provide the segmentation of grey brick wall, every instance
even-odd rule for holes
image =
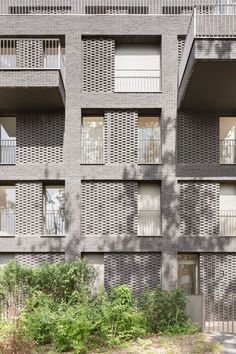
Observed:
[[[127,284],[133,292],[135,296],[139,296],[146,287],[152,288],[156,288],[161,286],[161,255],[158,253],[105,253],[104,256],[104,274],[105,288],[108,289],[118,285]]]
[[[34,39],[22,39],[16,41],[16,67],[19,68],[42,68],[43,66],[43,42],[42,40]]]
[[[55,263],[62,262],[65,258],[64,254],[62,253],[57,253],[51,252],[53,253],[19,253],[15,254],[14,259],[20,263],[21,264],[27,266],[36,266],[46,262],[49,263]]]
[[[16,235],[42,235],[43,201],[42,182],[17,182],[16,185]]]
[[[107,235],[107,237],[114,235],[128,235],[133,234],[137,235],[137,220],[138,184],[135,182],[107,182],[103,181],[97,182],[82,182],[82,203],[81,207],[82,217],[82,235]]]
[[[83,39],[83,90],[87,92],[113,92],[115,83],[114,84],[115,77],[114,73],[115,55],[115,41],[110,39]]]
[[[105,150],[107,151],[106,156],[106,161],[111,164],[122,163],[137,163],[138,155],[138,112],[126,111],[106,111],[104,116],[105,124]]]
[[[205,235],[210,236],[219,235],[219,210],[220,188],[220,184],[211,182],[180,182],[180,198],[179,202],[180,222],[180,235],[187,235],[198,236]]]
[[[63,150],[64,128],[64,124],[65,122],[63,113],[25,113],[17,114],[16,127],[16,164],[35,163],[58,163],[63,162]]]
[[[204,295],[206,319],[209,320],[227,320],[232,318],[232,313],[236,314],[236,310],[234,309],[235,303],[235,297],[231,297],[236,291],[236,253],[206,253],[204,254],[200,254],[199,260],[200,274],[200,293]]]
[[[201,163],[219,163],[219,146],[220,148],[219,139],[219,114],[215,113],[200,111],[191,111],[193,112],[187,111],[189,112],[179,112],[178,117],[178,162],[186,164]]]

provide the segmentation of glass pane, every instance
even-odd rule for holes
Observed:
[[[64,187],[55,187],[47,186],[46,188],[46,192],[45,196],[46,200],[46,210],[49,211],[57,211],[64,210],[65,206],[65,194]]]
[[[139,231],[139,235],[144,236],[157,236],[161,234],[160,225],[160,185],[152,183],[139,183],[138,207],[138,211]]]
[[[0,186],[0,209],[9,210],[15,210],[16,196],[15,190],[15,186]]]
[[[186,294],[189,295],[193,295],[197,294],[197,281],[198,261],[198,257],[197,255],[193,255],[181,254],[182,255],[178,255],[178,286],[183,289],[184,289]]]
[[[103,140],[103,117],[84,117],[83,120],[83,139],[86,140]]]
[[[59,187],[47,186],[45,188],[45,233],[48,235],[65,235],[65,191],[63,186]]]

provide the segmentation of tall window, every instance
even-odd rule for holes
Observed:
[[[160,185],[153,183],[148,183],[139,183],[138,194],[138,218],[139,232],[138,232],[140,236],[157,236],[161,234],[160,209]]]
[[[117,44],[115,54],[115,92],[160,92],[160,44]]]
[[[3,164],[15,164],[16,141],[16,118],[14,117],[0,117],[0,163]]]
[[[198,255],[192,254],[179,254],[178,257],[178,287],[184,289],[186,295],[194,295],[198,294]]]
[[[45,235],[65,235],[65,193],[64,186],[45,186],[45,218],[44,216],[45,222]]]
[[[221,183],[220,186],[220,234],[223,236],[236,236],[236,184],[230,183]]]
[[[83,117],[82,150],[82,163],[94,164],[103,163],[104,161],[104,152],[103,129],[103,117]]]
[[[0,231],[1,235],[14,235],[15,233],[15,213],[16,199],[15,186],[9,186],[0,186]]]
[[[139,163],[149,164],[156,163],[160,163],[161,161],[160,127],[160,117],[139,117]]]
[[[220,162],[226,164],[232,164],[236,163],[236,117],[220,117]]]

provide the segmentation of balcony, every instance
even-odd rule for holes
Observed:
[[[10,209],[1,209],[0,212],[0,236],[14,236],[15,234],[15,211]]]
[[[116,70],[115,75],[115,92],[134,92],[149,93],[160,92],[160,70],[156,71],[146,70],[139,71],[133,70],[134,71],[129,70],[128,73],[124,70]]]
[[[194,10],[188,31],[184,48],[179,66],[179,81],[178,104],[179,108],[185,110],[190,109],[221,110],[236,109],[235,93],[236,89],[236,56],[235,48],[236,44],[235,40],[236,36],[236,5],[215,5],[207,9],[203,6],[197,6]]]
[[[83,140],[82,145],[82,163],[87,164],[103,164],[104,162],[104,144],[103,140]]]
[[[221,210],[220,213],[220,235],[223,236],[236,236],[236,210]]]
[[[44,218],[44,235],[47,236],[64,236],[65,234],[65,215],[64,210],[54,211],[46,211]]]
[[[8,139],[10,140],[0,140],[0,164],[10,165],[11,164],[15,164],[16,152],[16,140],[12,140]]]
[[[157,14],[170,15],[183,15],[190,14],[196,4],[202,4],[206,9],[211,7],[211,4],[217,3],[217,0],[165,0],[161,1],[155,0],[88,0],[84,1],[72,0],[2,0],[0,7],[0,14],[27,15],[31,15],[48,14],[52,15],[59,14],[71,14],[94,15],[100,14],[105,15],[153,15]]]
[[[160,223],[160,211],[158,210],[139,210],[138,219],[138,235],[141,236],[160,236],[161,232]]]
[[[144,164],[159,164],[161,161],[161,148],[160,139],[139,139],[139,163]]]
[[[0,38],[0,101],[1,113],[15,113],[20,110],[29,111],[42,109],[51,110],[60,109],[64,107],[65,92],[64,85],[65,69],[63,53],[59,39],[23,38]]]

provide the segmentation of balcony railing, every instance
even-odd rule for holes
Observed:
[[[155,139],[149,138],[151,139],[139,139],[139,155],[138,162],[144,164],[157,164],[161,162],[161,152],[160,139]]]
[[[62,211],[46,211],[44,218],[44,231],[45,235],[50,236],[64,236],[65,234],[65,215],[64,210],[60,210]]]
[[[160,236],[161,232],[161,229],[160,224],[161,226],[160,217],[160,211],[158,210],[139,210],[138,217],[138,232],[139,236]]]
[[[220,163],[227,164],[235,164],[236,162],[236,140],[231,140],[233,139],[228,140],[220,140]]]
[[[0,235],[3,236],[10,236],[15,235],[15,212],[14,210],[2,209],[4,210],[0,210]]]
[[[64,70],[64,60],[59,39],[51,39],[29,38],[2,38],[0,41],[0,70],[27,69],[33,70],[34,69],[60,69],[63,76]]]
[[[82,145],[82,163],[87,164],[99,164],[104,162],[104,144],[103,140],[83,140]]]
[[[188,29],[188,33],[186,39],[183,51],[179,65],[179,85],[181,84],[190,53],[191,53],[192,46],[195,38],[236,38],[236,21],[235,17],[236,13],[236,5],[220,5],[216,2],[210,2],[209,0],[208,4],[198,4],[194,8],[192,18]]]
[[[236,210],[221,210],[220,213],[220,235],[223,236],[236,236]]]
[[[160,71],[148,70],[139,70],[141,71],[133,70],[115,70],[115,92],[160,92]]]
[[[188,14],[192,12],[194,6],[197,4],[203,5],[206,9],[217,3],[217,0],[2,0],[0,6],[0,14],[28,15],[49,14],[49,15],[60,14],[80,14],[95,15],[99,14],[106,15],[143,15],[162,14],[171,15]]]
[[[0,140],[0,164],[15,164],[16,148],[16,140],[12,140],[8,139],[10,140]]]

